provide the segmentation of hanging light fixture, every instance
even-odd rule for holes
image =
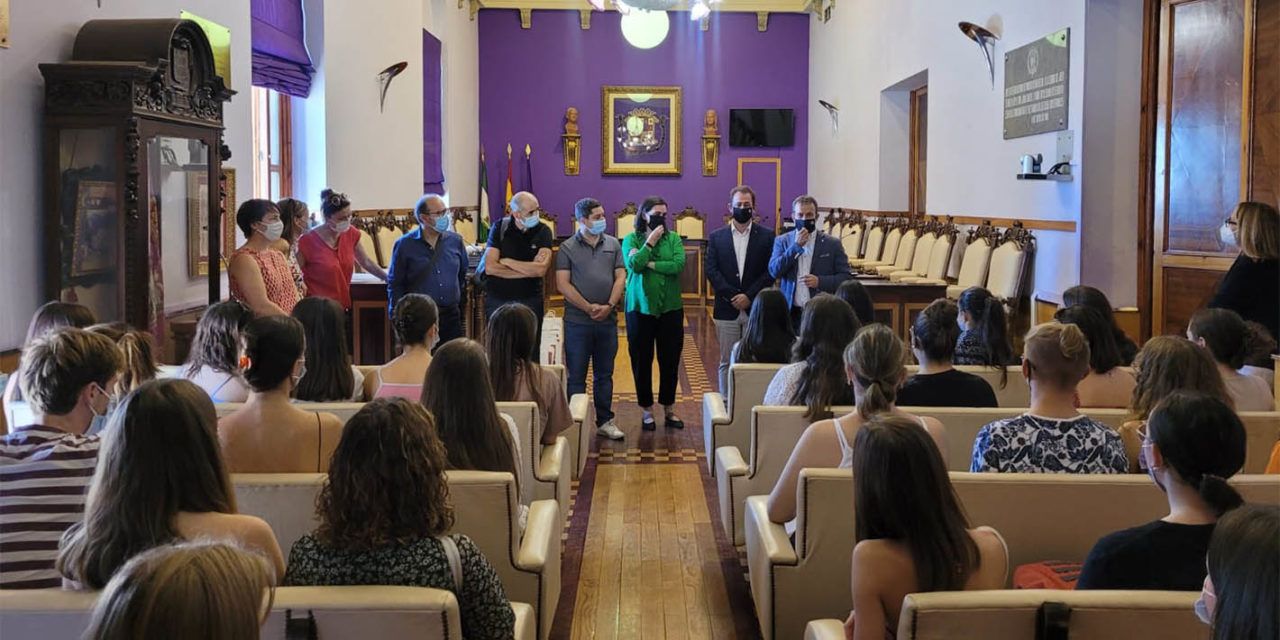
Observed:
[[[707,0],[697,0],[692,4],[690,6],[690,19],[693,21],[698,21],[706,17],[710,14],[710,9]]]
[[[621,29],[624,37],[628,43],[639,49],[651,49],[662,43],[668,34],[670,25],[666,11],[632,8],[621,17]],[[623,4],[615,1],[616,6]]]

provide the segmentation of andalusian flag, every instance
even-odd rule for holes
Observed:
[[[506,148],[507,159],[508,161],[506,181],[505,185],[504,210],[504,214],[511,212],[509,206],[514,194],[513,187],[513,180],[512,149],[509,143]]]
[[[483,149],[480,151],[479,184],[477,232],[475,243],[484,243],[488,238],[490,222],[490,205],[488,191],[487,171]]]

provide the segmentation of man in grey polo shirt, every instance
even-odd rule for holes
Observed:
[[[614,362],[618,346],[618,335],[615,311],[624,294],[625,276],[621,246],[617,238],[605,234],[605,212],[600,202],[590,197],[576,202],[574,214],[579,228],[575,235],[561,243],[556,262],[558,288],[565,298],[564,348],[568,380],[567,391],[570,396],[585,392],[588,363],[593,367],[593,396],[598,434],[618,441],[625,437],[615,422],[612,407],[612,394]]]

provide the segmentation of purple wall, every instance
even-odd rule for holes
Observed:
[[[807,189],[808,15],[771,13],[767,32],[758,32],[755,13],[713,13],[710,29],[704,32],[683,13],[671,13],[671,30],[661,46],[639,51],[624,41],[616,12],[594,12],[589,30],[581,30],[577,11],[534,11],[531,30],[521,29],[517,10],[484,10],[479,12],[480,134],[490,177],[491,211],[500,212],[507,171],[505,149],[511,143],[515,190],[526,188],[523,148],[532,145],[534,191],[545,209],[558,214],[558,233],[565,236],[573,231],[572,206],[582,196],[599,198],[610,213],[652,194],[664,197],[675,212],[690,204],[708,216],[708,231],[722,226],[730,189],[736,184],[738,157],[782,158],[781,195],[785,218],[791,200]],[[607,85],[673,85],[682,87],[683,109],[682,175],[678,177],[601,176],[601,87]],[[729,108],[793,108],[796,118],[795,146],[787,148],[735,148],[727,146]],[[701,141],[703,116],[709,107],[718,112],[722,142],[718,177],[701,176]],[[564,176],[561,138],[565,109],[570,106],[579,108],[581,141],[580,176]],[[774,185],[752,184],[760,194],[759,210],[771,227]],[[761,180],[773,170],[749,164],[744,180]]]

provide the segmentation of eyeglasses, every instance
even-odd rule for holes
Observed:
[[[1152,443],[1150,439],[1147,425],[1145,422],[1137,428],[1137,433],[1141,439],[1139,461],[1138,459],[1140,470],[1147,471],[1150,467],[1149,462]]]

